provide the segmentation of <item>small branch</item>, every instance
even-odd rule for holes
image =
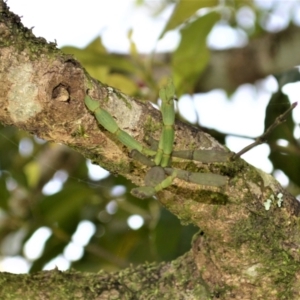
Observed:
[[[281,124],[286,120],[286,116],[297,106],[297,102],[295,102],[282,114],[277,117],[272,125],[260,136],[251,144],[247,146],[237,153],[232,155],[231,160],[235,160],[239,157],[253,148],[257,146],[266,142],[269,135],[277,126]]]

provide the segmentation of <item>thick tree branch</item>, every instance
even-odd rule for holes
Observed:
[[[202,289],[201,276],[211,294],[222,299],[276,299],[285,294],[291,299],[298,299],[300,295],[298,280],[300,275],[299,238],[299,220],[300,206],[296,199],[282,189],[272,177],[252,167],[240,159],[232,162],[209,164],[174,159],[173,166],[180,169],[186,169],[195,172],[212,172],[228,177],[227,184],[221,188],[202,186],[175,179],[172,187],[157,194],[160,202],[185,223],[195,223],[203,232],[192,241],[193,265],[187,283],[196,281],[198,285],[184,285],[185,293],[190,291],[207,293]],[[114,136],[98,126],[94,118],[84,107],[84,96],[88,90],[115,119],[121,128],[144,144],[148,137],[157,139],[160,132],[161,122],[161,114],[149,104],[141,103],[118,91],[91,79],[78,62],[71,57],[64,55],[52,45],[34,37],[30,31],[22,27],[19,18],[7,11],[5,3],[0,1],[2,8],[0,15],[0,123],[16,126],[47,140],[69,145],[112,172],[122,175],[141,185],[147,168],[129,158],[128,150],[119,143]],[[176,150],[190,149],[191,145],[196,149],[210,149],[225,151],[213,138],[193,127],[176,121]],[[149,276],[149,282],[142,271],[131,280],[137,283],[136,289],[141,293],[153,278],[166,275],[154,268]],[[183,262],[179,259],[173,263],[167,273],[181,280],[179,272],[183,264],[188,262],[191,254]],[[279,207],[274,201],[269,211],[265,209],[264,202],[268,199],[277,197],[279,193],[283,194],[283,204]],[[93,278],[100,283],[103,279],[110,286],[110,275],[106,275],[105,280],[95,274]],[[161,293],[165,288],[159,284],[157,294]],[[8,275],[2,274],[2,280],[10,280]],[[80,292],[85,293],[87,287],[83,286]],[[68,273],[64,273],[63,277],[68,278]]]
[[[102,270],[98,274],[80,273],[73,270],[65,272],[61,272],[57,270],[42,272],[35,274],[26,274],[18,275],[6,273],[0,274],[0,295],[1,299],[23,299],[25,294],[27,299],[35,300],[46,299],[68,300],[75,299],[85,300],[96,299],[140,299],[138,300],[148,299],[209,299],[210,293],[208,292],[204,282],[199,279],[199,272],[195,266],[192,251],[172,263],[150,264],[146,264],[135,267],[131,267],[118,273],[105,274]],[[176,279],[178,277],[185,279],[180,282]]]
[[[228,91],[234,91],[239,85],[247,83],[252,83],[269,75],[282,73],[300,64],[300,54],[298,50],[300,47],[300,41],[299,36],[300,32],[300,28],[292,25],[279,33],[265,33],[257,38],[251,39],[247,45],[243,48],[239,48],[219,51],[211,51],[211,59],[208,67],[199,80],[197,87],[197,92],[202,92],[217,88],[224,89]]]

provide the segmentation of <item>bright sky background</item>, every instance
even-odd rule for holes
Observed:
[[[22,16],[22,23],[29,28],[33,27],[33,34],[43,37],[52,42],[56,40],[58,46],[71,45],[83,48],[97,36],[101,34],[104,45],[111,51],[127,53],[129,48],[127,36],[128,30],[132,28],[134,33],[133,38],[140,52],[151,52],[156,44],[157,52],[161,50],[167,51],[174,49],[178,42],[179,36],[177,32],[170,32],[157,44],[157,39],[165,25],[168,18],[172,11],[172,6],[158,17],[153,18],[145,7],[136,7],[133,0],[87,0],[83,1],[69,0],[53,0],[49,1],[33,0],[8,0],[7,2],[12,11]],[[260,82],[256,87],[249,85],[244,85],[239,88],[229,102],[225,93],[221,90],[214,90],[206,94],[182,97],[179,102],[179,107],[183,115],[189,120],[195,122],[197,113],[202,125],[238,135],[254,137],[261,135],[263,131],[265,109],[272,92],[276,91],[277,87],[276,81],[271,76]],[[69,261],[78,259],[82,253],[82,248],[87,242],[77,238],[82,229],[93,234],[93,224],[89,222],[81,222],[72,243],[65,250],[64,254],[48,265],[46,268],[53,268],[56,264],[61,270],[69,267]],[[242,45],[246,43],[245,37],[224,26],[217,26],[209,37],[208,41],[210,45],[228,47],[238,44]],[[272,172],[272,166],[268,159],[269,149],[268,145],[261,145],[242,156],[250,163],[268,172]],[[50,233],[48,228],[41,228],[26,245],[24,251],[29,260],[39,256],[43,248],[37,248],[37,241],[46,240]],[[0,265],[0,269],[12,272],[27,272],[29,263],[18,257],[11,257],[5,259]],[[230,136],[227,140],[227,146],[233,151],[238,151],[253,141]],[[300,84],[285,86],[285,92],[289,94],[293,103],[298,100]],[[283,18],[278,18],[270,21],[269,28],[283,28],[286,24]],[[128,222],[132,228],[141,220],[135,215]],[[297,122],[300,123],[300,108],[294,111],[293,115]],[[282,184],[287,183],[285,177],[280,172],[277,178]],[[286,4],[281,8],[281,13],[288,9],[288,4],[293,1],[281,1]],[[266,6],[273,2],[272,0],[262,0],[258,3]],[[299,22],[296,16],[300,15],[300,7],[295,12],[295,23]],[[295,133],[300,139],[300,131]],[[159,1],[148,2],[153,5]]]

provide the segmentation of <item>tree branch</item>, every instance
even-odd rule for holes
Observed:
[[[199,279],[199,272],[195,265],[192,252],[190,252],[185,255],[177,259],[176,263],[146,264],[135,267],[130,267],[118,273],[105,274],[102,270],[96,274],[80,273],[73,270],[62,272],[56,270],[41,272],[34,274],[22,274],[18,275],[6,273],[0,273],[0,295],[1,299],[20,299],[26,295],[26,299],[38,300],[43,299],[131,299],[186,299],[187,295],[191,299],[208,299],[210,295],[206,287],[204,282]],[[187,278],[179,283],[176,279],[177,275],[181,278]]]
[[[249,83],[254,83],[258,80],[273,74],[280,74],[300,64],[300,54],[298,50],[300,46],[300,40],[298,37],[300,33],[300,28],[291,24],[287,29],[276,33],[266,33],[256,38],[251,39],[245,47],[219,51],[211,51],[211,57],[209,65],[206,70],[199,79],[196,91],[203,92],[218,88],[231,92],[242,84]]]
[[[295,102],[282,114],[278,116],[272,124],[267,129],[263,134],[255,139],[255,142],[254,142],[247,146],[231,157],[232,160],[236,159],[236,158],[241,156],[245,153],[249,151],[255,147],[266,142],[268,138],[268,137],[275,128],[279,125],[286,121],[286,118],[289,113],[297,106],[297,102]]]
[[[188,284],[181,284],[187,293],[202,295],[208,290],[212,295],[225,299],[274,299],[286,293],[289,299],[297,299],[300,295],[298,280],[300,272],[299,241],[299,223],[300,203],[284,190],[273,177],[247,164],[241,159],[231,162],[206,164],[199,162],[192,162],[175,158],[172,164],[175,168],[197,172],[212,172],[228,177],[228,183],[222,188],[203,186],[176,179],[171,187],[158,193],[158,200],[184,223],[192,223],[201,228],[202,233],[195,237],[192,243],[192,263],[189,267]],[[148,168],[129,158],[129,150],[119,143],[114,136],[98,126],[96,121],[84,106],[84,99],[87,89],[114,118],[120,127],[142,143],[149,138],[158,139],[161,125],[161,114],[149,104],[142,103],[110,87],[106,86],[91,78],[74,58],[63,54],[51,44],[34,37],[29,29],[23,28],[18,17],[7,11],[5,2],[1,1],[0,26],[0,121],[4,124],[16,126],[47,140],[68,145],[112,172],[123,175],[140,185]],[[191,258],[190,253],[186,257],[169,264],[166,272],[165,265],[151,269],[146,277],[142,266],[138,277],[129,277],[129,283],[124,286],[120,281],[110,280],[114,275],[106,275],[105,279],[97,274],[93,275],[97,285],[80,286],[78,293],[85,293],[91,289],[97,289],[103,280],[110,291],[110,286],[120,286],[125,293],[130,290],[143,292],[144,288],[160,277],[175,278],[177,274],[180,283],[180,271]],[[178,121],[175,126],[176,134],[176,150],[190,149],[192,143],[194,149],[201,149],[225,151],[212,137],[191,126]],[[274,202],[268,212],[264,206],[264,202],[271,197],[275,199],[280,192],[284,203],[279,208]],[[15,276],[2,274],[2,285]],[[164,285],[154,285],[159,296],[164,290]],[[207,290],[203,290],[201,278],[206,282]],[[180,296],[177,284],[170,284]],[[64,278],[69,278],[69,273],[58,274]],[[100,286],[99,296],[104,290]],[[118,276],[122,277],[122,271]]]

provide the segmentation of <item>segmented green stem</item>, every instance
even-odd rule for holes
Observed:
[[[228,161],[231,156],[231,152],[220,151],[212,150],[182,150],[180,151],[174,151],[172,152],[172,156],[201,162],[205,163],[220,162],[224,162]]]
[[[132,189],[131,194],[141,199],[149,198],[153,196],[158,192],[170,186],[175,178],[177,177],[177,171],[179,170],[173,170],[170,175],[166,177],[156,185],[154,186],[149,186],[149,185]],[[157,173],[157,171],[161,171],[155,168],[160,168],[163,173],[164,173],[164,169],[160,167],[154,167],[148,172],[152,173],[151,172]],[[147,176],[152,177],[153,174],[150,174]]]
[[[201,185],[219,187],[225,185],[227,182],[227,177],[221,175],[210,173],[195,173],[183,170],[174,170],[175,169],[169,168],[165,168],[166,173],[172,175],[176,171],[177,176],[178,178],[188,182],[195,183]]]
[[[168,166],[170,161],[170,157],[173,149],[174,137],[174,130],[175,112],[174,103],[175,89],[171,79],[169,81],[166,87],[160,90],[159,95],[162,101],[161,108],[162,117],[163,121],[163,127],[158,147],[157,153],[154,160],[155,164],[164,167]]]
[[[91,98],[90,96],[86,95],[85,99],[85,103],[87,107],[95,116],[99,124],[103,126],[107,130],[111,133],[115,135],[120,142],[130,149],[134,149],[146,155],[150,156],[154,156],[157,152],[145,147],[124,131],[120,129],[116,122],[110,114],[105,110],[101,108],[98,101]]]

